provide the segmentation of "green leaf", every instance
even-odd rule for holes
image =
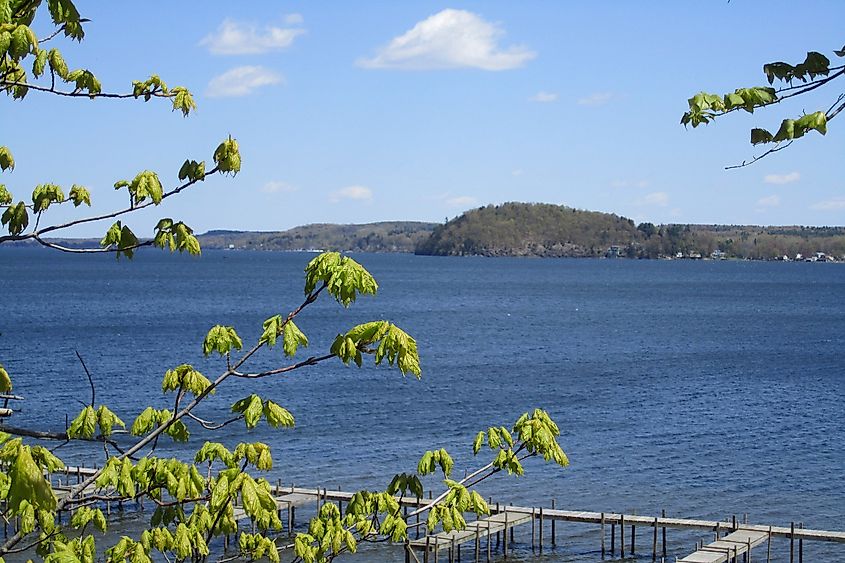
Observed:
[[[185,87],[175,87],[171,92],[176,95],[172,96],[173,111],[179,110],[186,116],[197,107],[190,92]],[[240,167],[238,163],[238,169]]]
[[[805,115],[795,121],[795,125],[808,133],[811,130],[817,130],[820,134],[825,135],[827,131],[827,117],[824,111],[819,111]]]
[[[308,345],[308,340],[307,338],[294,323],[293,320],[288,320],[288,322],[284,324],[283,331],[284,332],[283,345],[284,352],[287,357],[293,357],[300,345],[307,347]]]
[[[8,225],[9,233],[14,236],[21,234],[27,227],[29,223],[29,216],[24,202],[20,201],[18,204],[12,205],[6,208],[0,220],[3,226]]]
[[[135,436],[141,436],[146,434],[153,430],[157,425],[157,411],[151,407],[147,407],[134,421],[130,430],[130,433]]]
[[[148,170],[139,173],[128,185],[128,189],[131,195],[134,204],[137,205],[144,201],[149,197],[156,206],[161,203],[163,196],[163,187],[156,173]],[[115,189],[119,189],[116,183]]]
[[[480,431],[476,436],[473,445],[473,454],[476,455],[480,450],[484,441],[485,435],[485,431]]]
[[[189,364],[182,364],[165,373],[162,384],[162,390],[165,392],[180,389],[191,393],[195,396],[201,395],[210,387],[211,383],[205,376],[195,369]]]
[[[263,324],[263,332],[260,341],[265,342],[271,347],[275,346],[277,337],[282,333],[284,321],[280,315],[276,315],[265,320]]]
[[[12,462],[8,473],[11,483],[6,501],[8,506],[15,511],[20,509],[21,504],[25,501],[37,509],[52,511],[56,509],[56,498],[49,483],[44,477],[42,471],[35,463],[31,455],[29,446],[20,446],[16,459]]]
[[[189,440],[190,434],[186,425],[181,420],[177,420],[172,425],[168,427],[165,433],[169,436],[176,442],[186,442]]]
[[[222,506],[229,498],[229,482],[226,475],[221,475],[218,479],[212,491],[212,494],[210,502],[212,510],[219,510]]]
[[[445,476],[448,477],[450,476],[454,463],[451,457],[445,449],[439,449],[439,464]]]
[[[180,252],[186,251],[192,255],[199,255],[201,251],[198,239],[193,234],[193,230],[182,222],[175,222],[169,218],[162,218],[155,227],[156,233],[153,242],[154,246],[172,251],[178,250]]]
[[[387,358],[388,362],[391,366],[396,365],[404,375],[411,373],[420,378],[421,371],[416,341],[409,335],[396,326],[391,324],[382,338],[375,354],[375,360],[376,364],[380,364],[383,359]]]
[[[101,405],[97,411],[97,420],[101,433],[104,437],[108,437],[111,435],[113,427],[116,425],[125,428],[125,423],[114,413],[104,405]]]
[[[69,69],[60,52],[56,49],[51,49],[48,54],[48,63],[52,72],[53,72],[62,79],[67,79],[69,73]]]
[[[9,170],[13,170],[15,166],[15,162],[13,156],[8,147],[4,146],[0,146],[0,170],[4,171]]]
[[[65,196],[62,190],[58,185],[52,184],[39,184],[34,190],[32,194],[33,210],[36,214],[49,208],[52,203],[58,203],[64,200]]]
[[[205,161],[198,162],[193,160],[185,160],[185,161],[179,171],[178,176],[179,180],[200,181],[204,181],[205,177]]]
[[[760,144],[769,143],[773,141],[773,135],[768,131],[764,129],[758,128],[753,128],[751,131],[751,143],[754,145]]]
[[[90,207],[91,205],[91,199],[89,190],[84,187],[74,184],[70,190],[68,196],[73,202],[74,206],[78,207],[84,203]]]
[[[778,131],[773,138],[774,142],[779,142],[796,138],[801,136],[804,134],[800,129],[796,132],[795,125],[795,120],[791,119],[784,119]]]
[[[247,428],[251,429],[255,427],[260,419],[264,411],[261,398],[255,394],[251,395],[234,403],[231,408],[231,412],[243,413]]]
[[[284,427],[292,427],[296,424],[293,415],[288,411],[272,401],[268,400],[264,405],[263,413],[267,421],[273,428]]]
[[[35,77],[40,77],[44,72],[47,62],[48,52],[45,50],[39,49],[36,57],[33,62],[32,72]]]
[[[113,246],[118,249],[117,256],[119,258],[121,254],[125,254],[128,258],[132,258],[134,254],[134,249],[140,244],[137,238],[128,226],[122,225],[120,221],[116,221],[109,229],[100,243],[102,248],[109,248]]]
[[[97,416],[94,408],[90,406],[86,406],[72,422],[67,431],[68,437],[72,439],[76,438],[89,439],[93,438],[95,434],[97,423]]]
[[[305,293],[309,294],[316,288],[318,283],[325,282],[327,291],[346,308],[361,294],[370,294],[374,295],[377,291],[378,285],[370,273],[362,266],[351,258],[343,256],[336,252],[327,252],[319,255],[309,262],[305,269],[306,274]]]
[[[12,382],[10,377],[7,371],[1,363],[0,366],[0,392],[4,393],[8,393],[12,391]]]
[[[205,338],[203,344],[203,352],[206,357],[216,350],[221,356],[228,354],[233,347],[238,350],[242,350],[242,341],[232,326],[228,326],[216,325],[210,329]]]
[[[213,159],[216,164],[219,171],[223,173],[231,173],[234,175],[240,171],[241,165],[241,160],[238,143],[230,136],[218,146],[213,155]]]
[[[12,22],[12,10],[10,0],[0,0],[0,24],[8,24]]]
[[[210,463],[216,460],[220,460],[229,467],[232,462],[232,453],[221,444],[219,443],[207,441],[197,453],[195,457],[195,462],[198,463],[205,461]]]

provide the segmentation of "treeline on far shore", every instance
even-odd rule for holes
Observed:
[[[472,209],[442,224],[411,221],[397,221],[362,224],[310,224],[282,231],[266,232],[215,230],[197,236],[203,249],[290,251],[336,250],[350,252],[392,252],[447,256],[623,257],[632,258],[723,258],[764,260],[811,259],[845,261],[845,227],[759,226],[636,223],[630,219],[614,214],[581,210],[559,205],[528,203],[506,203]],[[76,248],[98,246],[98,239],[54,239],[64,245]]]

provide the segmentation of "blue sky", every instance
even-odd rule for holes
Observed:
[[[10,146],[18,167],[1,179],[19,199],[40,182],[89,186],[97,211],[124,204],[126,196],[111,189],[114,182],[151,168],[171,187],[184,158],[209,160],[216,145],[230,133],[240,142],[244,169],[235,177],[216,177],[128,223],[146,237],[159,216],[180,218],[200,232],[213,228],[279,230],[314,222],[357,223],[384,220],[444,221],[471,207],[508,201],[548,202],[620,214],[638,221],[697,223],[845,225],[845,183],[842,162],[845,146],[845,117],[832,121],[826,138],[815,133],[750,167],[726,172],[725,167],[761,153],[747,142],[751,126],[776,129],[782,118],[827,108],[844,87],[750,114],[734,115],[693,131],[678,125],[688,97],[701,90],[723,93],[741,86],[763,85],[762,64],[776,60],[800,63],[808,49],[830,54],[845,43],[841,30],[845,4],[839,1],[627,2],[377,2],[224,2],[141,4],[78,1],[81,14],[90,19],[82,45],[56,39],[71,67],[90,67],[109,91],[130,91],[132,81],[157,72],[170,86],[185,85],[193,91],[200,109],[188,119],[170,111],[168,101],[69,100],[32,91],[23,102],[1,101],[2,144]],[[76,236],[101,236],[108,223],[73,231]],[[54,220],[70,217],[75,211],[50,208]],[[46,35],[49,23],[43,17],[37,28]]]

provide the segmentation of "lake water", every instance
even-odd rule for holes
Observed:
[[[474,433],[491,425],[510,425],[526,409],[546,408],[562,428],[561,442],[572,463],[566,470],[531,460],[522,478],[499,476],[483,484],[480,492],[504,503],[548,505],[552,498],[565,509],[669,515],[718,519],[748,513],[752,523],[845,529],[845,266],[837,264],[601,260],[444,258],[403,255],[355,255],[379,280],[379,296],[361,299],[347,310],[327,298],[306,309],[296,323],[312,339],[308,354],[324,353],[335,334],[366,320],[389,319],[417,338],[424,371],[420,382],[385,367],[346,368],[338,360],[273,379],[226,384],[198,414],[220,421],[231,403],[253,391],[284,405],[297,417],[295,430],[269,431],[263,425],[249,433],[237,424],[215,437],[196,429],[190,446],[197,449],[205,439],[266,441],[273,446],[276,464],[270,480],[348,490],[385,487],[393,473],[413,471],[423,450],[444,446],[455,456],[457,476],[485,462],[470,455]],[[146,404],[169,408],[172,398],[160,394],[161,374],[179,363],[191,363],[211,378],[221,371],[220,359],[203,359],[200,342],[212,324],[232,324],[247,343],[257,340],[264,318],[294,309],[302,300],[302,270],[312,255],[298,253],[207,252],[199,259],[142,251],[133,262],[100,256],[71,256],[30,249],[1,249],[0,266],[3,312],[0,318],[0,357],[25,401],[13,424],[61,431],[91,394],[74,351],[79,350],[96,380],[98,403],[106,402],[129,423]],[[518,531],[516,561],[597,561],[599,540],[594,526],[558,525],[558,548],[535,558],[530,551],[530,526]],[[707,535],[669,529],[669,556],[682,556]],[[810,561],[845,560],[845,545],[805,544]],[[68,464],[95,462],[98,453],[67,447],[59,450]],[[401,551],[380,546],[355,561],[401,560]],[[259,355],[255,368],[284,365],[281,349]],[[186,446],[167,445],[157,453],[189,456]],[[646,529],[637,542],[650,560],[650,534]],[[773,552],[782,558],[788,541],[777,540]]]

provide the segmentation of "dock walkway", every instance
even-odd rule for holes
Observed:
[[[731,561],[739,561],[738,556],[750,553],[752,549],[771,538],[768,533],[754,530],[740,529],[722,538],[701,547],[693,553],[677,560],[676,563],[725,563]]]
[[[440,549],[449,550],[451,554],[460,545],[474,541],[476,557],[478,559],[480,547],[480,539],[501,532],[506,535],[511,528],[531,521],[533,515],[522,513],[514,513],[506,510],[485,518],[467,523],[466,529],[461,531],[442,532],[409,542],[409,549],[426,552],[424,559],[428,560],[428,552],[433,553],[436,562]],[[490,542],[488,540],[487,547],[489,559]],[[505,542],[505,552],[507,552],[507,542]]]

